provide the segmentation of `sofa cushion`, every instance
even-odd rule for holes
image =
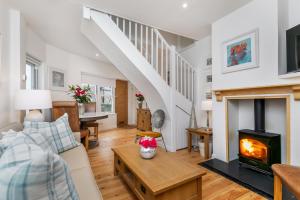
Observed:
[[[37,122],[25,121],[24,124],[24,131],[30,131],[31,128],[37,129],[41,132],[46,132],[47,136],[51,136],[53,139],[54,146],[56,147],[58,153],[61,153],[76,147],[79,145],[75,138],[71,129],[69,125],[68,119],[68,115],[65,113],[62,117],[58,118],[55,122],[48,123],[50,122]]]
[[[84,145],[81,145],[77,147],[65,152],[60,154],[61,157],[65,160],[68,165],[70,169],[70,170],[79,169],[86,167],[90,167],[89,161],[85,148],[82,146]]]
[[[36,145],[40,146],[44,151],[50,151],[54,153],[57,153],[56,147],[55,146],[51,140],[53,139],[45,133],[40,131],[37,129],[27,129],[27,130],[23,132],[24,136],[28,138],[33,141]]]
[[[90,167],[87,167],[79,169],[71,170],[71,175],[74,181],[75,186],[78,192],[79,196],[80,199],[97,200],[101,200],[103,199],[95,180],[92,172]]]
[[[0,159],[1,157],[9,145],[14,141],[17,136],[18,133],[10,129],[10,130],[1,133],[0,146]]]
[[[12,200],[16,199],[20,200],[35,199],[33,200],[45,199],[49,199],[63,200],[68,199],[77,200],[79,198],[72,180],[70,172],[65,162],[56,154],[49,151],[47,152],[44,151],[25,136],[20,134],[16,138],[14,142],[7,148],[0,160],[0,199]]]

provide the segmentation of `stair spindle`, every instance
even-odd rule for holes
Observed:
[[[144,55],[143,52],[143,26],[144,25],[140,24],[140,51],[142,55]]]
[[[158,73],[159,63],[158,60],[159,62],[158,55],[158,35],[156,32],[156,70]]]
[[[154,66],[154,55],[153,57],[154,50],[153,47],[154,43],[153,39],[154,41],[153,32],[153,28],[151,28],[151,65]]]
[[[125,23],[125,19],[123,17],[123,23],[122,30],[123,28],[123,32],[126,36],[126,28]]]
[[[148,54],[148,26],[146,26],[146,45],[145,43],[146,47],[146,50],[145,55],[146,53],[145,57],[146,55],[146,59],[149,63]]]
[[[132,38],[131,31],[132,33],[131,26],[131,21],[129,19],[129,39],[132,43],[131,38]]]
[[[164,80],[164,74],[163,76],[164,70],[164,48],[163,50],[164,46],[163,40],[161,40],[161,69],[160,67],[161,72],[161,76]]]
[[[135,46],[137,49],[137,23],[135,23]]]

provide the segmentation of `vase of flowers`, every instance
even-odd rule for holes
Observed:
[[[138,107],[141,109],[143,105],[143,102],[145,98],[144,97],[141,93],[136,93],[136,95],[135,95],[137,99],[138,103]]]
[[[145,159],[151,159],[156,155],[157,145],[156,139],[151,137],[142,137],[139,142],[140,148],[140,156]]]
[[[78,85],[69,85],[69,93],[75,100],[78,104],[78,108],[79,112],[80,115],[84,114],[85,110],[85,108],[84,104],[92,102],[91,101],[92,97],[92,93],[91,89],[89,85],[82,87],[81,87]]]

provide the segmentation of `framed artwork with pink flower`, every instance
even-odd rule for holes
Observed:
[[[247,33],[227,41],[223,43],[222,50],[223,61],[222,64],[222,73],[227,73],[259,67],[259,33],[258,29],[255,30]]]

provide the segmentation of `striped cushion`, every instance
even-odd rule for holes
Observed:
[[[40,147],[36,145],[28,138],[23,135],[19,135],[15,140],[7,149],[0,159],[0,199],[11,200],[75,200],[79,199],[68,168],[66,164],[60,156],[49,151],[43,151]]]
[[[15,139],[18,133],[19,132],[12,131],[14,130],[10,130],[6,132],[2,132],[1,134],[2,136],[0,140],[0,159],[1,157],[1,156],[7,148]]]
[[[52,137],[54,145],[58,153],[61,153],[76,147],[79,145],[75,138],[71,129],[69,125],[68,119],[68,115],[64,114],[63,116],[58,119],[54,122],[48,123],[50,122],[35,122],[25,121],[24,124],[24,132],[29,132],[32,128],[37,130],[42,133],[45,133],[47,137]]]
[[[23,132],[24,136],[28,137],[29,139],[37,145],[41,147],[44,151],[49,151],[53,152],[57,154],[58,153],[53,139],[50,135],[49,137],[45,132],[42,132],[37,129],[31,128],[32,129],[27,129],[27,130]]]

